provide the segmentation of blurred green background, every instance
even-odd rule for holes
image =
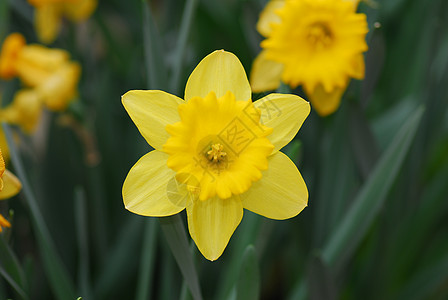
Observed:
[[[351,81],[338,112],[323,119],[312,111],[293,142],[284,150],[298,166],[309,189],[309,206],[294,219],[283,221],[270,220],[247,211],[223,255],[215,262],[209,262],[201,255],[185,230],[186,214],[162,220],[137,216],[125,210],[121,196],[121,187],[129,169],[150,147],[141,136],[122,106],[120,96],[132,89],[161,89],[182,97],[188,75],[202,58],[216,49],[224,49],[237,55],[248,73],[262,38],[254,28],[266,0],[242,0],[138,1],[102,0],[90,20],[81,24],[64,23],[61,34],[51,47],[65,49],[83,66],[78,98],[65,113],[45,112],[38,131],[30,137],[13,127],[4,129],[14,135],[13,158],[8,167],[30,187],[14,198],[0,204],[2,214],[13,209],[12,228],[0,236],[0,299],[139,299],[215,299],[448,299],[448,2],[444,0],[384,0],[361,2],[359,11],[367,14],[369,26],[365,81]],[[0,41],[11,32],[21,32],[30,43],[38,43],[32,23],[33,9],[25,0],[0,0]],[[2,107],[9,103],[21,83],[13,81],[1,81]],[[254,100],[264,95],[254,94]]]

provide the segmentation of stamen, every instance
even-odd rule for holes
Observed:
[[[221,161],[223,158],[227,156],[227,153],[223,151],[223,145],[222,145],[218,143],[216,144],[211,145],[211,151],[210,149],[207,153],[207,158],[211,161],[216,163]]]

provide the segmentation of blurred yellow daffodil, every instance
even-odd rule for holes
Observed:
[[[12,197],[18,193],[21,189],[21,184],[17,177],[10,172],[5,168],[5,162],[2,155],[1,148],[0,151],[0,200],[4,200]],[[3,230],[2,227],[11,227],[11,223],[0,214],[0,234]]]
[[[145,91],[137,90],[127,92],[122,98],[123,105],[145,139],[155,149],[142,157],[130,170],[123,185],[123,198],[126,209],[139,215],[160,217],[176,214],[186,208],[189,232],[202,254],[209,260],[215,260],[220,257],[243,216],[243,208],[272,219],[286,219],[296,216],[307,206],[308,192],[304,181],[296,166],[286,155],[279,151],[293,139],[310,111],[310,104],[298,96],[283,94],[271,94],[255,102],[251,102],[251,89],[243,67],[237,57],[231,53],[222,50],[213,52],[202,60],[189,77],[186,87],[184,100],[162,91],[154,90]]]
[[[21,34],[13,33],[6,38],[3,44],[0,54],[0,78],[7,79],[18,76],[24,84],[32,90],[27,90],[27,99],[31,99],[31,95],[40,99],[48,109],[55,111],[65,110],[68,105],[75,97],[77,93],[77,87],[80,76],[81,69],[78,63],[70,61],[70,56],[68,52],[60,49],[51,49],[37,44],[26,45],[25,40]],[[25,98],[23,93],[20,97],[16,95],[16,98]],[[28,123],[34,123],[30,119]],[[27,110],[31,113],[31,108]],[[33,108],[38,106],[32,105]],[[16,117],[9,117],[13,119]]]
[[[34,21],[37,34],[40,41],[46,44],[52,43],[56,38],[60,30],[62,18],[66,17],[68,19],[74,22],[80,22],[89,18],[94,11],[97,5],[97,0],[27,0],[31,5],[35,7],[35,12]]]
[[[3,159],[6,163],[9,161],[10,155],[6,137],[4,132],[1,126],[0,127],[0,147],[2,154]]]
[[[274,89],[278,87],[281,80],[294,88],[302,85],[314,108],[322,117],[334,112],[339,106],[341,98],[351,78],[364,79],[364,62],[363,53],[368,48],[364,38],[368,30],[365,14],[356,13],[356,8],[359,1],[347,0],[271,0],[262,12],[256,28],[266,39],[261,43],[262,51],[254,61],[250,77],[251,86],[254,92],[260,92]]]
[[[42,103],[40,95],[35,90],[31,89],[26,89],[18,91],[15,95],[11,104],[3,109],[0,109],[0,120],[5,121],[11,124],[19,125],[25,132],[29,133],[33,132],[37,125],[41,115],[42,109]]]
[[[8,170],[5,167],[5,162],[2,155],[1,150],[0,151],[0,200],[2,200],[10,198],[17,194],[21,189],[21,184],[18,178]]]

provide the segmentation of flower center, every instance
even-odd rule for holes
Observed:
[[[308,29],[306,37],[308,41],[314,48],[314,49],[318,50],[326,48],[331,45],[331,44],[333,40],[333,34],[329,27],[326,23],[320,22],[315,22],[310,25]]]
[[[173,124],[167,125],[166,129],[171,136],[163,147],[164,152],[168,154],[167,166],[176,172],[176,180],[182,184],[186,184],[189,191],[203,201],[216,196],[223,199],[246,192],[254,182],[260,179],[262,175],[261,171],[267,169],[268,165],[267,157],[271,154],[273,147],[267,137],[273,130],[260,123],[261,112],[254,107],[252,100],[237,101],[231,92],[227,92],[224,96],[217,98],[214,92],[210,92],[205,98],[195,97],[179,106],[180,122]]]
[[[207,157],[211,162],[218,163],[222,161],[227,155],[227,153],[223,151],[224,146],[219,143],[217,143],[211,145],[211,151],[210,149],[207,153]]]

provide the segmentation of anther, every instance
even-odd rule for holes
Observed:
[[[210,149],[207,153],[207,158],[211,161],[217,163],[215,162],[220,162],[223,158],[227,156],[227,153],[223,151],[223,145],[222,145],[218,143],[216,144],[211,145],[211,151]]]

